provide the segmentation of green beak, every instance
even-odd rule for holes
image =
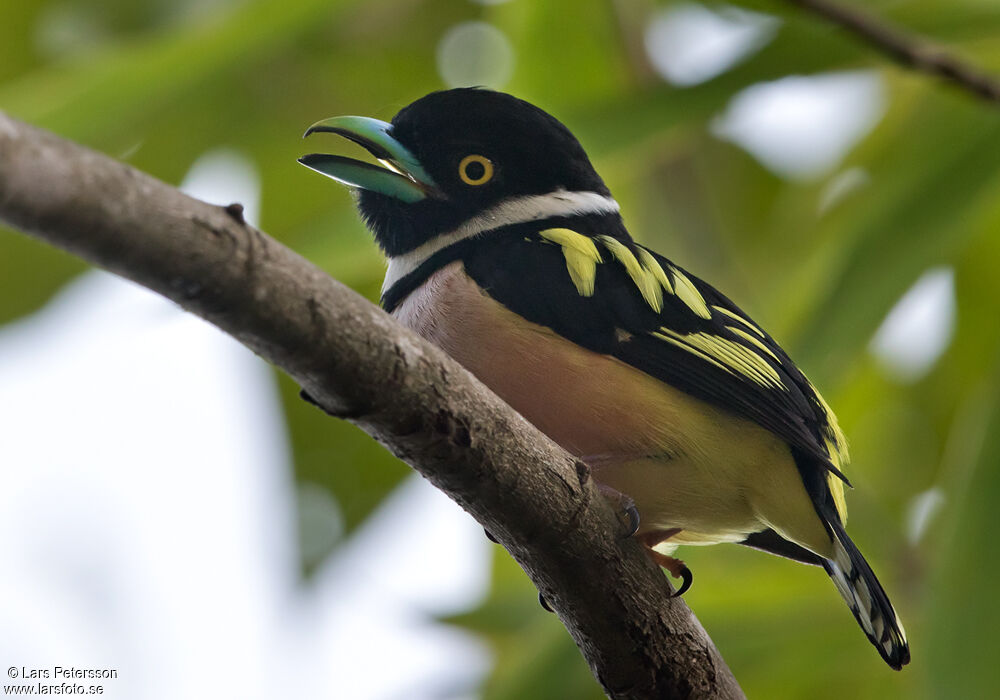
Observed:
[[[407,203],[414,203],[430,196],[441,197],[440,192],[432,179],[419,162],[408,149],[390,135],[391,124],[371,118],[352,116],[330,118],[317,122],[308,128],[303,137],[318,132],[327,132],[341,135],[365,148],[385,167],[341,156],[326,154],[308,154],[297,160],[305,166],[350,187],[375,191]]]

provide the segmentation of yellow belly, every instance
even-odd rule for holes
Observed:
[[[524,320],[483,293],[455,262],[434,274],[422,287],[406,298],[392,314],[401,322],[438,345],[551,438],[592,467],[598,480],[633,498],[641,515],[641,531],[680,528],[673,543],[706,544],[744,539],[747,534],[769,528],[823,556],[828,553],[830,541],[808,497],[787,445],[766,429],[692,397],[612,357],[588,351],[543,327]]]

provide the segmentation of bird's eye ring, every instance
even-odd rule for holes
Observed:
[[[487,183],[492,179],[494,172],[494,168],[492,163],[488,158],[474,153],[463,158],[460,162],[458,168],[459,175],[461,179],[465,184],[473,186],[479,186]]]

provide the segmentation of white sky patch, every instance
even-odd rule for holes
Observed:
[[[258,171],[250,159],[238,151],[226,148],[218,148],[207,152],[198,158],[191,167],[180,186],[181,191],[209,203],[224,206],[236,202],[243,204],[245,220],[253,226],[259,226],[260,216],[260,200],[261,186]]]
[[[322,646],[329,650],[326,665],[334,698],[453,698],[461,691],[471,695],[490,666],[490,653],[484,644],[454,628],[431,624],[431,617],[466,610],[482,600],[488,590],[491,549],[481,527],[451,501],[415,474],[381,506],[376,518],[370,519],[347,546],[317,575],[317,586],[324,591],[325,605],[307,622],[321,629]]]
[[[436,54],[439,74],[447,87],[479,86],[500,89],[510,80],[514,64],[514,50],[506,36],[493,25],[480,21],[471,21],[455,25],[447,31],[438,44]]]
[[[231,339],[151,293],[106,274],[94,272],[71,285],[41,313],[0,332],[0,422],[5,434],[0,443],[0,542],[6,562],[0,573],[0,655],[15,664],[45,668],[56,664],[118,668],[120,676],[105,692],[110,698],[262,697],[260,687],[276,689],[274,679],[262,671],[277,651],[270,640],[280,629],[294,581],[295,559],[287,446],[272,379],[265,365]]]
[[[877,73],[866,71],[830,73],[808,77],[793,76],[748,87],[733,97],[724,113],[713,122],[712,129],[716,136],[741,146],[772,171],[784,177],[795,179],[809,179],[817,177],[836,167],[856,143],[872,130],[884,113],[886,108],[883,81]]]
[[[728,70],[767,44],[775,34],[781,21],[771,16],[724,5],[712,10],[700,4],[680,3],[663,8],[655,13],[645,31],[645,47],[651,63],[660,76],[672,84],[680,86],[689,86],[704,82]]]
[[[869,349],[886,372],[900,381],[915,381],[927,373],[947,348],[953,337],[956,319],[956,304],[953,268],[937,267],[926,271],[901,298],[890,311],[870,342]]]

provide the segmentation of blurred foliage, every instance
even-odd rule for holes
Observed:
[[[443,33],[460,21],[489,20],[511,40],[517,65],[507,89],[554,112],[578,134],[621,203],[633,234],[728,292],[778,337],[823,390],[853,441],[851,531],[890,592],[913,641],[913,664],[900,675],[886,669],[820,571],[729,545],[684,552],[698,579],[687,597],[751,698],[986,698],[997,688],[1000,609],[991,589],[1000,576],[991,529],[1000,495],[1000,274],[1000,108],[898,67],[838,29],[779,0],[747,0],[735,3],[782,19],[773,41],[712,81],[679,90],[658,79],[643,51],[644,28],[658,4],[642,0],[510,2],[480,5],[456,0],[143,0],[6,0],[0,10],[0,109],[120,158],[174,184],[202,152],[221,145],[242,151],[259,166],[263,188],[261,227],[374,300],[383,274],[381,260],[353,211],[348,194],[297,165],[302,128],[319,118],[346,112],[388,118],[403,104],[441,86],[434,50]],[[803,182],[780,179],[735,145],[714,139],[709,125],[740,89],[787,75],[857,69],[877,70],[886,85],[887,113],[834,171]],[[490,597],[477,609],[452,619],[484,636],[496,650],[496,669],[483,690],[487,699],[602,697],[559,621],[539,610],[530,582],[498,548]],[[299,479],[328,488],[343,509],[348,530],[357,526],[407,471],[360,431],[327,418],[298,399],[296,386],[280,381]],[[928,268],[945,265],[956,273],[957,323],[954,340],[930,372],[910,383],[893,379],[867,351],[873,333],[905,290]],[[869,9],[1000,74],[1000,7],[992,0],[905,0],[869,3]],[[34,311],[83,266],[72,257],[0,230],[0,323]],[[917,497],[936,488],[945,504],[917,539],[906,524]],[[818,204],[836,175],[850,167],[868,173],[864,182],[827,208]]]

